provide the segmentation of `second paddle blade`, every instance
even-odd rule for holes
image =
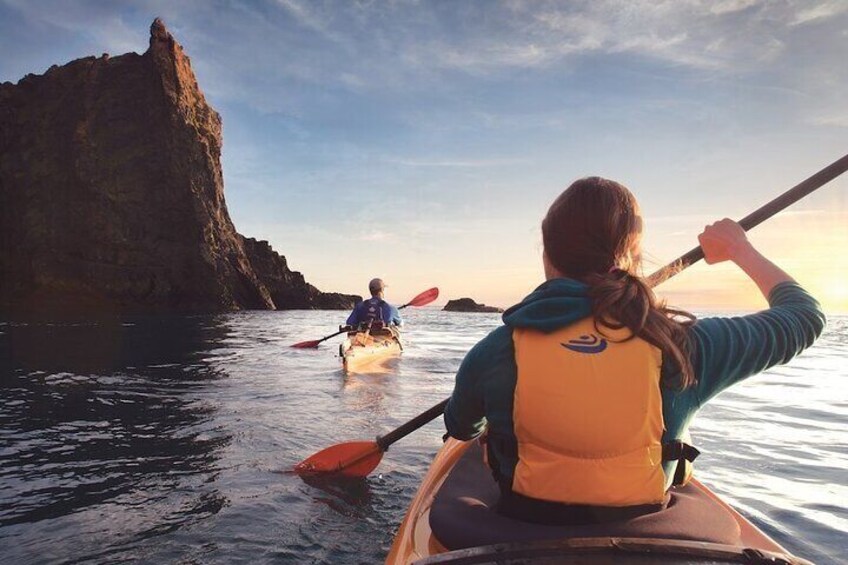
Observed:
[[[307,341],[297,343],[290,346],[290,347],[295,348],[317,348],[321,340],[313,340]]]
[[[334,445],[311,456],[294,467],[294,472],[305,475],[328,474],[337,474],[349,477],[365,477],[374,470],[381,461],[383,452],[375,441],[360,441]]]
[[[438,298],[439,294],[439,289],[435,287],[422,292],[411,300],[407,305],[410,306],[423,306],[432,302]]]

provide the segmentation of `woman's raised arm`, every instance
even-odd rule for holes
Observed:
[[[704,253],[705,263],[712,264],[730,260],[737,264],[757,285],[764,297],[768,298],[773,288],[783,282],[795,282],[793,278],[757,251],[747,238],[745,231],[733,220],[726,218],[706,227],[703,233],[698,236],[699,242]]]

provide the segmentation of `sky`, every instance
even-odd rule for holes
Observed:
[[[470,1],[168,1],[0,0],[0,81],[13,81],[83,56],[145,51],[152,18],[159,16],[186,50],[207,100],[222,116],[224,131],[223,168],[228,209],[240,234],[266,240],[321,290],[366,294],[368,280],[379,275],[389,284],[387,299],[401,304],[432,285],[441,287],[441,302],[462,296],[506,308],[542,283],[540,222],[552,200],[575,179],[590,175],[609,177],[631,188],[644,214],[648,274],[693,247],[703,226],[724,217],[742,217],[848,152],[848,2],[837,0],[702,0]],[[848,313],[848,178],[840,178],[749,233],[752,242],[818,297],[829,313]],[[656,290],[672,304],[695,311],[750,311],[766,306],[753,284],[732,265],[699,264]]]

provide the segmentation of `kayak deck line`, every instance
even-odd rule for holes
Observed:
[[[679,501],[676,510],[660,511],[653,530],[647,529],[645,535],[604,535],[603,530],[623,532],[628,523],[592,526],[593,536],[557,536],[557,527],[513,522],[526,532],[530,531],[537,538],[525,538],[511,530],[507,530],[508,539],[449,548],[434,534],[434,526],[447,527],[431,512],[441,489],[449,491],[457,485],[469,484],[469,489],[451,493],[455,499],[464,499],[473,512],[466,516],[464,511],[452,515],[457,531],[467,524],[470,531],[488,528],[486,521],[471,516],[485,517],[492,508],[474,496],[474,486],[484,482],[482,472],[488,474],[474,441],[463,442],[450,438],[436,455],[399,528],[386,561],[386,565],[445,563],[648,563],[657,561],[675,563],[774,563],[810,565],[808,561],[795,557],[725,502],[707,487],[695,479],[676,496]],[[662,516],[662,512],[679,512],[685,505],[697,510],[702,508],[718,515],[691,522],[695,535],[683,537],[678,527],[676,532],[662,532],[663,523],[674,523],[670,515]],[[724,525],[733,540],[723,541],[702,533],[710,519]],[[436,506],[441,514],[455,506],[443,503],[447,495],[442,494]],[[459,465],[457,479],[453,480],[450,473]],[[491,511],[500,521],[509,520]],[[464,470],[472,468],[476,471],[470,475]]]

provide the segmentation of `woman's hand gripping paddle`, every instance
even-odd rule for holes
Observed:
[[[437,299],[439,294],[439,289],[434,287],[423,292],[414,297],[411,301],[399,307],[401,309],[411,306],[422,306],[430,303]],[[317,348],[320,343],[328,339],[349,331],[348,327],[339,330],[339,331],[317,340],[303,341],[290,346],[294,348]]]
[[[447,403],[446,399],[385,436],[378,437],[376,441],[343,443],[326,449],[314,455],[297,465],[294,470],[299,473],[338,473],[346,476],[365,477],[377,466],[388,446],[428,423],[442,414]],[[747,231],[811,193],[848,170],[848,154],[838,160],[750,214],[739,222],[740,226]],[[653,287],[658,285],[704,257],[702,249],[698,246],[648,277],[649,284]]]

